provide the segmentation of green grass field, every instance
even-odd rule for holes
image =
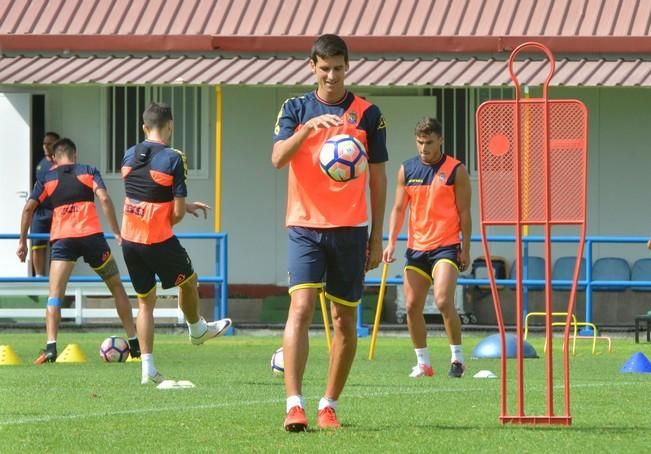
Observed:
[[[415,358],[409,340],[403,337],[380,337],[375,361],[367,361],[369,338],[360,340],[357,358],[337,412],[344,427],[336,432],[320,432],[315,425],[317,403],[323,392],[327,365],[327,353],[324,337],[314,337],[304,385],[310,429],[309,433],[291,434],[282,431],[285,404],[282,379],[270,375],[269,357],[281,343],[281,337],[256,337],[240,335],[219,339],[198,348],[189,344],[184,334],[157,335],[156,365],[167,378],[192,380],[196,389],[161,390],[139,384],[140,364],[105,364],[100,361],[96,349],[109,332],[80,333],[63,331],[59,337],[60,353],[67,343],[77,342],[90,359],[85,364],[30,365],[45,337],[42,333],[2,332],[0,345],[10,344],[23,360],[23,366],[0,366],[0,452],[373,452],[560,452],[571,451],[616,452],[645,452],[651,441],[651,415],[649,411],[651,374],[623,374],[618,371],[634,352],[641,351],[651,358],[651,344],[634,344],[632,334],[613,339],[614,351],[607,354],[604,343],[598,346],[599,354],[591,355],[589,342],[580,342],[572,362],[572,426],[505,426],[498,422],[500,393],[499,380],[471,378],[480,368],[499,373],[499,360],[467,360],[466,377],[457,381],[446,376],[449,351],[446,340],[436,333],[430,339],[430,349],[437,375],[430,379],[413,380],[407,377]],[[545,362],[543,358],[526,360],[528,414],[545,414]],[[463,338],[467,357],[485,334],[468,334]],[[556,387],[557,413],[562,413],[560,381]],[[542,355],[542,336],[530,340]]]

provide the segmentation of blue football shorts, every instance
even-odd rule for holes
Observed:
[[[95,270],[103,267],[112,257],[110,248],[102,232],[88,236],[72,238],[64,238],[53,241],[51,247],[51,260],[69,261],[76,262],[79,257],[83,257],[85,262]]]
[[[153,244],[143,244],[131,242],[123,239],[122,244],[123,256],[134,288],[139,296],[147,296],[156,286],[156,274],[160,279],[162,288],[166,289],[181,285],[194,275],[194,270],[189,256],[175,235],[162,242]]]
[[[432,281],[434,270],[438,263],[443,261],[452,264],[459,272],[459,266],[460,244],[448,246],[443,246],[433,250],[425,251],[419,251],[408,248],[405,253],[406,261],[405,270],[411,269],[417,272]]]
[[[288,265],[289,279],[289,292],[304,288],[322,288],[325,280],[325,288],[326,296],[334,302],[349,306],[355,306],[360,304],[364,280],[368,239],[368,227],[311,228],[294,226],[289,228]]]

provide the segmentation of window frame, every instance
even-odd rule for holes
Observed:
[[[192,169],[188,168],[187,179],[209,179],[211,166],[210,159],[210,152],[212,145],[213,124],[210,110],[210,87],[195,85],[113,85],[102,91],[101,97],[102,107],[100,117],[101,123],[107,126],[100,131],[100,141],[103,145],[101,155],[101,171],[104,178],[109,180],[120,179],[119,162],[113,162],[114,169],[109,163],[113,156],[117,158],[115,150],[109,150],[113,128],[111,115],[114,99],[113,90],[131,88],[144,89],[144,106],[137,105],[138,128],[142,128],[141,116],[145,106],[153,99],[161,99],[163,90],[183,89],[183,95],[182,104],[186,103],[187,90],[195,90],[196,98],[201,100],[199,107],[195,107],[195,117],[200,120],[192,125],[193,134],[198,134],[196,140],[200,142],[199,150],[189,150],[185,148],[187,141],[179,148],[189,157],[190,162],[196,163],[198,158],[201,164],[199,168]],[[173,99],[172,106],[173,115],[177,116],[186,110],[174,105],[175,98]],[[126,145],[125,151],[136,143]],[[127,124],[123,125],[125,137]],[[174,144],[170,145],[175,148],[180,144]],[[189,151],[193,152],[192,156],[187,155]],[[177,97],[172,90],[172,97]],[[184,142],[188,136],[184,134]],[[175,128],[179,125],[175,121]]]

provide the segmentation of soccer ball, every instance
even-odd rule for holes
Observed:
[[[129,355],[129,343],[123,338],[115,336],[107,337],[101,344],[99,350],[100,358],[106,362],[122,362],[126,361]]]
[[[367,167],[367,154],[363,144],[357,139],[351,135],[343,134],[331,137],[325,142],[320,151],[320,166],[324,173],[334,180],[340,182],[345,182],[356,178],[363,174]]]
[[[273,375],[280,377],[284,377],[284,364],[283,347],[279,348],[273,353],[270,364]]]

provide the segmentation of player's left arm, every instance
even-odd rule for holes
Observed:
[[[173,182],[173,189],[174,198],[171,223],[174,225],[178,223],[184,218],[186,213],[190,213],[197,218],[202,211],[205,220],[207,217],[207,213],[210,208],[210,206],[202,202],[187,202],[186,199],[188,193],[186,184],[187,174],[187,164],[186,155],[178,150],[174,150],[179,154],[175,156],[172,168]]]
[[[455,177],[455,193],[457,209],[459,217],[462,238],[460,258],[460,271],[466,270],[469,265],[470,259],[470,246],[472,230],[471,211],[471,188],[469,175],[464,165],[462,164],[457,167]]]
[[[388,156],[386,145],[386,128],[385,121],[377,106],[372,106],[368,113],[370,122],[373,126],[367,129],[367,134],[369,158],[369,179],[371,214],[371,230],[368,245],[366,271],[376,268],[380,263],[382,259],[383,224],[386,205],[387,180],[386,171],[386,163]]]
[[[173,209],[172,214],[171,224],[174,225],[178,224],[184,218],[186,211],[186,202],[185,197],[174,197]]]
[[[382,259],[383,222],[385,210],[387,181],[386,172],[386,164],[384,163],[369,164],[369,174],[370,178],[369,182],[370,192],[371,216],[371,229],[368,248],[368,255],[366,267],[367,271],[376,268]]]

